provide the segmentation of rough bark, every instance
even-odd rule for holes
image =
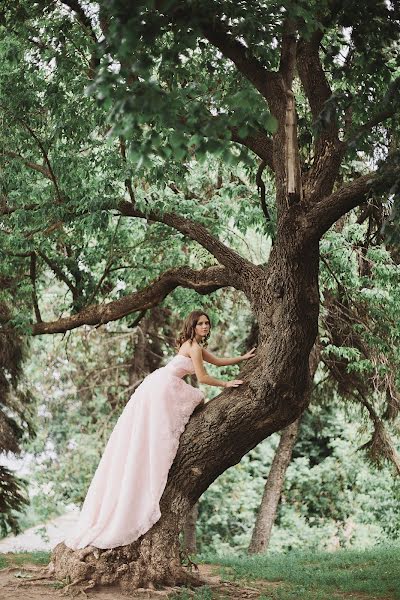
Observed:
[[[261,553],[267,550],[270,540],[272,529],[275,519],[277,509],[281,495],[287,469],[290,463],[292,452],[298,436],[301,418],[299,418],[283,430],[265,485],[263,495],[257,516],[248,551],[251,554]]]

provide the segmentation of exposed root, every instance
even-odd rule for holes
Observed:
[[[97,548],[93,546],[88,546],[84,548],[77,552],[77,555],[78,559],[83,561],[86,556],[93,553],[93,554],[97,561],[100,555],[100,550]]]
[[[56,581],[63,585],[61,591],[63,595],[77,595],[83,593],[87,590],[99,587],[116,585],[123,593],[142,590],[151,596],[159,591],[162,596],[167,588],[171,589],[177,586],[185,586],[191,588],[207,585],[207,581],[200,577],[198,566],[187,556],[183,566],[179,557],[175,558],[170,551],[168,555],[162,554],[163,546],[159,551],[160,558],[154,558],[158,540],[140,540],[136,545],[105,550],[90,546],[76,551],[61,543],[54,548],[48,570]]]
[[[189,554],[186,550],[182,550],[179,552],[180,556],[181,564],[189,569],[190,573],[194,568],[197,572],[199,572],[199,568],[197,564],[191,559]]]
[[[6,567],[0,570],[4,573],[9,573],[13,571],[21,571],[21,566],[9,566],[11,567]]]
[[[82,583],[82,580],[76,580],[67,585],[68,586],[63,587],[61,591],[62,595],[70,596],[74,597],[82,594],[87,598],[86,590],[92,589],[96,586],[96,582],[94,580],[90,580],[85,583],[87,584],[83,586],[78,584]]]
[[[208,581],[199,575],[200,572],[197,564],[196,567],[198,574],[192,573],[183,568],[181,570],[181,575],[179,576],[177,581],[179,584],[191,587],[199,587],[208,584]]]

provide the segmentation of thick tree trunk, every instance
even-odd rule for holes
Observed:
[[[118,584],[122,590],[129,592],[137,588],[153,588],[180,585],[201,584],[200,580],[181,566],[179,548],[179,532],[182,525],[177,513],[171,511],[167,513],[164,508],[163,516],[146,535],[130,545],[108,550],[95,549],[90,546],[81,550],[75,551],[67,547],[62,543],[58,544],[53,552],[50,569],[58,579],[63,579],[67,576],[70,582],[70,586],[82,585],[82,589],[88,589],[97,585],[105,585]],[[184,514],[181,507],[179,514]]]
[[[287,469],[290,463],[293,448],[297,440],[301,417],[283,430],[278,447],[275,454],[267,480],[265,484],[262,500],[260,505],[248,550],[249,554],[261,553],[266,551],[268,547],[275,518],[286,474]]]

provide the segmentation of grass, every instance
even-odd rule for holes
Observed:
[[[216,557],[207,561],[220,565],[221,574],[224,579],[247,582],[263,581],[276,582],[280,584],[270,589],[261,599],[287,600],[303,598],[309,600],[331,600],[335,598],[360,598],[363,594],[366,599],[381,599],[400,600],[400,547],[393,546],[363,551],[345,550],[334,552],[292,552],[285,554],[268,554],[259,556],[231,558]]]
[[[215,600],[215,595],[213,595],[212,590],[207,586],[203,586],[196,590],[193,596],[193,592],[190,593],[184,589],[180,592],[176,593],[169,597],[169,600]]]
[[[363,551],[345,550],[334,552],[301,552],[295,551],[285,554],[268,554],[259,556],[221,557],[215,556],[199,557],[199,561],[214,564],[216,571],[220,571],[222,578],[260,588],[259,600],[362,600],[400,600],[400,547],[392,546]],[[50,552],[27,552],[0,554],[0,568],[22,565],[27,563],[48,564],[50,559]],[[179,600],[213,600],[217,598],[227,598],[223,594],[215,596],[207,585],[190,593],[184,589],[173,597]]]
[[[0,553],[0,569],[12,566],[16,566],[26,564],[26,563],[42,565],[47,565],[50,560],[50,552],[40,551],[36,551],[34,552],[6,553]]]

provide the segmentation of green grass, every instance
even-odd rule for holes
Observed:
[[[215,556],[199,557],[199,561],[215,564],[216,571],[220,570],[223,579],[230,580],[260,588],[259,600],[346,600],[377,599],[400,600],[400,547],[381,547],[374,550],[358,551],[345,550],[334,552],[292,552],[285,554],[268,554],[260,556],[222,557]],[[9,566],[16,566],[28,563],[41,564],[48,564],[50,560],[50,552],[28,552],[0,554],[0,569]],[[213,600],[217,598],[227,598],[222,591],[216,596],[207,585],[190,593],[184,589],[173,597],[180,600]],[[277,583],[268,586],[268,581]]]
[[[202,587],[190,593],[184,589],[176,594],[170,595],[168,600],[214,600],[217,598],[213,594],[211,589],[207,586],[202,586]]]
[[[15,566],[22,565],[28,563],[42,565],[47,565],[50,561],[50,552],[40,551],[36,551],[34,552],[6,553],[0,553],[0,569],[11,566]]]
[[[260,598],[282,600],[296,599],[319,600],[331,600],[335,598],[354,598],[357,593],[366,595],[365,598],[376,599],[382,598],[400,600],[400,547],[383,547],[373,550],[359,551],[345,550],[334,552],[292,552],[285,554],[268,554],[260,556],[231,558],[214,557],[206,562],[212,562],[221,566],[221,574],[224,579],[247,582],[262,581],[277,582],[281,584],[273,587]]]

